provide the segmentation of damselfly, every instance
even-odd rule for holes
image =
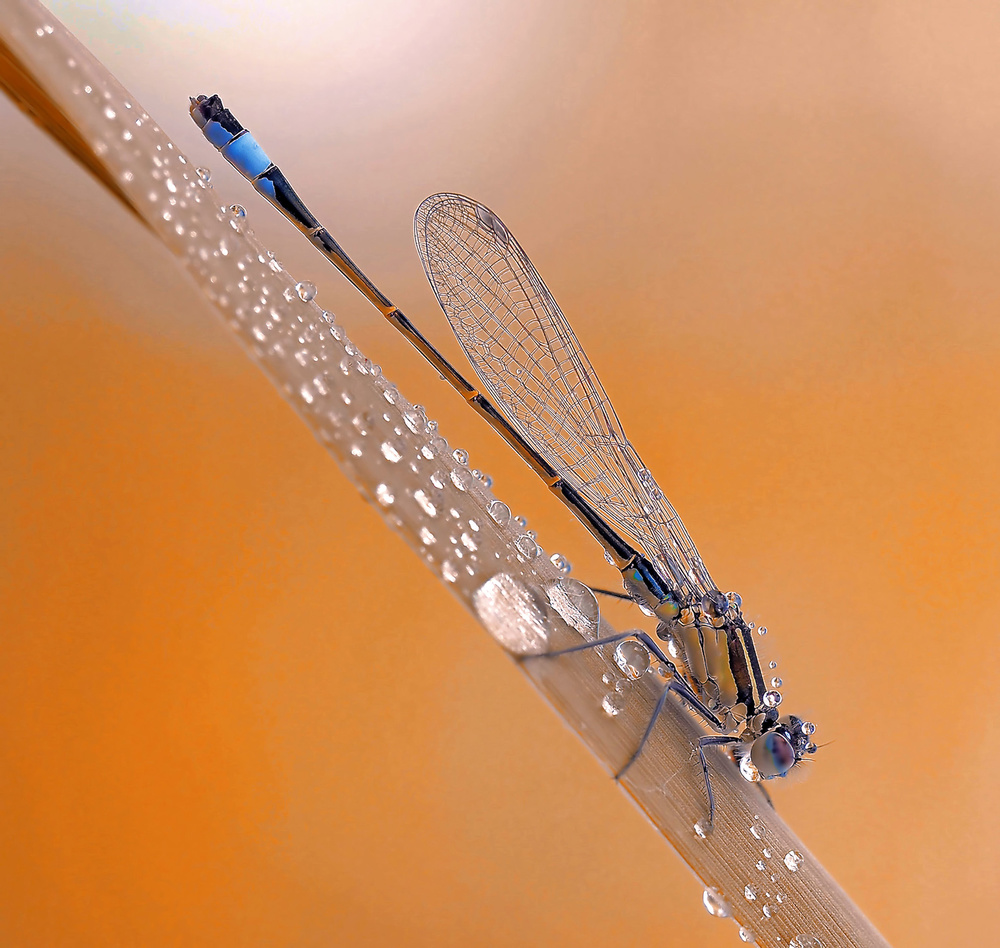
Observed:
[[[415,238],[425,272],[451,325],[492,401],[471,385],[348,257],[334,238],[311,213],[279,170],[217,96],[191,99],[191,115],[211,144],[314,244],[417,349],[523,459],[596,538],[622,576],[627,596],[658,621],[656,639],[644,632],[622,633],[546,654],[543,658],[617,643],[630,636],[640,641],[671,673],[640,742],[617,778],[638,758],[670,693],[687,703],[714,733],[701,737],[697,748],[705,781],[711,827],[715,807],[705,747],[727,744],[748,781],[766,780],[786,775],[805,755],[814,753],[813,725],[793,716],[779,716],[780,693],[766,687],[749,624],[743,617],[739,595],[720,592],[678,516],[629,441],[594,370],[563,313],[517,241],[493,211],[460,194],[436,194],[422,202],[415,215]]]

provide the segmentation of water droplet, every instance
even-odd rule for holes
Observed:
[[[767,634],[767,627],[762,626],[757,630],[758,634],[762,636]]]
[[[470,471],[466,468],[455,468],[450,473],[451,479],[456,488],[462,491],[466,491],[473,481],[473,477]]]
[[[396,446],[387,441],[381,444],[381,452],[386,459],[392,463],[397,463],[401,460],[402,455]]]
[[[549,558],[557,570],[565,574],[570,573],[572,568],[570,563],[565,557],[558,553],[555,553]]]
[[[537,557],[539,553],[539,548],[533,539],[530,536],[524,535],[515,540],[515,546],[519,554],[526,560],[531,560]]]
[[[776,689],[781,687],[783,684],[783,680],[779,677],[772,677],[770,681],[771,687]]]
[[[767,918],[771,918],[773,913],[772,905],[767,904],[762,905],[762,914]]]
[[[300,300],[304,302],[309,302],[313,300],[317,293],[317,288],[312,282],[306,281],[301,281],[294,286]]]
[[[684,655],[682,644],[674,633],[669,630],[665,630],[661,633],[657,633],[665,643],[667,654],[672,658],[679,661]]]
[[[762,860],[758,860],[755,865],[758,871],[765,872],[766,866]]]
[[[815,725],[810,722],[804,722],[801,726],[802,732],[808,735],[810,735],[814,733],[816,729]]]
[[[751,930],[743,926],[739,927],[739,938],[745,943],[755,943],[755,935]]]
[[[763,704],[767,707],[772,709],[778,707],[782,701],[782,697],[780,693],[774,690],[766,692],[763,696]]]
[[[557,581],[547,588],[548,599],[552,606],[564,621],[586,637],[592,636],[600,625],[600,610],[595,596],[591,589],[581,582],[568,578]]]
[[[771,858],[772,853],[770,849],[766,847],[763,847],[762,854],[766,860],[767,859]]]
[[[703,821],[699,820],[694,824],[693,829],[696,836],[700,839],[706,839],[708,834],[708,825]]]
[[[479,479],[485,487],[490,488],[492,487],[494,482],[492,477],[488,474],[482,473]]]
[[[747,780],[751,782],[756,782],[760,781],[760,774],[756,766],[752,761],[750,756],[746,755],[740,759],[739,768],[742,776]]]
[[[784,902],[787,897],[784,893],[779,891],[775,894],[776,901],[780,904]]]
[[[457,447],[453,452],[453,458],[460,464],[467,465],[469,459],[469,455],[467,451]]]
[[[621,672],[630,680],[636,680],[647,672],[650,662],[650,657],[647,648],[639,642],[634,640],[625,640],[617,644],[614,653],[614,659]]]
[[[773,660],[769,662],[769,668],[773,670],[777,667],[777,662]]]
[[[615,692],[609,692],[604,697],[602,701],[602,707],[606,714],[613,717],[617,715],[623,710],[625,702],[623,697]]]
[[[442,565],[442,578],[449,583],[454,583],[458,576],[457,568],[452,564],[450,560],[446,560]]]
[[[804,863],[804,858],[801,853],[793,850],[788,852],[784,858],[784,862],[789,871],[794,872],[798,871]]]
[[[196,170],[196,175],[199,182],[203,185],[208,185],[211,181],[211,170],[206,167],[198,167]]]
[[[747,901],[752,901],[756,900],[757,896],[757,889],[752,885],[748,884],[745,888],[744,895]]]
[[[508,506],[499,500],[495,500],[490,503],[488,510],[489,514],[494,521],[501,526],[505,526],[510,522],[511,516],[511,512]]]
[[[380,483],[376,488],[375,492],[376,498],[381,505],[387,507],[393,504],[394,500],[394,496],[390,488],[385,483]]]
[[[409,430],[415,434],[420,433],[423,429],[426,423],[423,413],[415,408],[411,408],[403,412],[403,420]]]
[[[437,515],[437,508],[423,490],[418,490],[414,492],[414,498],[427,515],[433,517]]]
[[[237,221],[241,222],[246,218],[247,214],[246,210],[242,205],[234,204],[229,207],[231,216]]]
[[[703,903],[709,914],[716,917],[725,918],[729,917],[731,913],[730,907],[717,889],[713,887],[707,887],[703,893]]]
[[[764,828],[759,824],[755,823],[751,825],[750,830],[751,833],[756,839],[761,840],[764,834]]]
[[[523,530],[527,528],[527,518],[522,516],[518,516],[514,518],[514,522]]]
[[[482,585],[473,596],[473,605],[482,623],[501,645],[516,654],[538,654],[546,649],[548,637],[544,603],[540,602],[537,592],[511,576],[502,573],[493,577]]]
[[[430,479],[433,486],[439,489],[443,489],[445,482],[444,473],[440,471],[436,471],[431,474]]]
[[[615,566],[615,562],[614,558],[609,551],[605,550],[604,552],[604,556],[606,560],[610,565]]]
[[[475,552],[478,548],[478,546],[469,534],[463,532],[460,539],[463,546],[471,552]]]
[[[822,942],[817,936],[810,934],[799,934],[789,942],[789,948],[825,948]]]
[[[421,526],[419,533],[419,537],[422,543],[428,546],[433,545],[436,541],[436,536],[425,526]]]

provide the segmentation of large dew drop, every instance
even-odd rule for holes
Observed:
[[[548,587],[547,592],[550,603],[563,620],[586,638],[593,638],[600,625],[600,611],[595,595],[584,583],[567,578],[559,580]]]
[[[473,605],[480,620],[486,628],[503,647],[515,654],[539,654],[546,650],[548,642],[548,630],[545,623],[544,606],[533,591],[520,581],[502,572],[485,583],[473,595]]]

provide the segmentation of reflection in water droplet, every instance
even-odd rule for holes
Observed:
[[[480,621],[501,645],[516,654],[537,654],[545,651],[548,640],[548,630],[545,623],[544,608],[536,593],[518,580],[506,574],[498,574],[482,585],[473,596],[473,604]]]
[[[236,204],[232,204],[229,209],[232,216],[236,221],[242,222],[246,218],[247,214],[246,210],[242,205]]]
[[[299,299],[305,302],[310,302],[315,298],[317,291],[316,285],[308,281],[301,281],[296,284],[295,288]]]
[[[769,904],[764,904],[762,907],[762,914],[767,918],[771,918],[773,910]]]
[[[778,707],[782,701],[782,697],[780,693],[774,690],[765,692],[762,699],[765,706],[772,709]]]
[[[617,645],[614,652],[614,660],[624,675],[631,680],[636,680],[646,673],[650,663],[649,651],[640,642],[632,640],[624,640]]]
[[[747,901],[752,901],[756,900],[757,896],[757,890],[755,886],[748,884],[744,890],[744,895]]]
[[[694,824],[693,829],[696,836],[700,839],[706,839],[708,834],[707,829],[707,824],[703,821],[699,820]]]
[[[522,530],[527,528],[527,518],[522,516],[518,516],[514,518],[514,521]]]
[[[567,574],[571,572],[572,567],[568,560],[562,555],[558,553],[554,553],[550,558],[551,561],[556,568],[562,573]]]
[[[443,472],[439,471],[436,471],[430,475],[430,481],[435,488],[442,489],[445,485],[445,481]]]
[[[810,934],[799,934],[789,942],[789,948],[824,948],[823,942],[817,936]]]
[[[473,477],[470,471],[466,468],[457,468],[452,470],[450,475],[453,483],[458,490],[466,491],[473,481]]]
[[[772,854],[770,848],[764,847],[762,854],[765,859],[769,859]]]
[[[745,943],[755,943],[755,935],[751,930],[743,926],[741,926],[739,930],[739,938]]]
[[[401,460],[402,455],[397,447],[389,442],[387,441],[382,443],[381,448],[381,452],[386,459],[392,463],[397,463]]]
[[[520,556],[527,560],[531,560],[537,557],[539,552],[538,546],[530,536],[525,535],[518,538],[515,542],[515,546]]]
[[[436,536],[425,526],[421,526],[419,533],[419,538],[424,545],[430,546],[436,542]]]
[[[437,512],[437,508],[422,490],[418,490],[414,492],[414,498],[428,516],[436,516]]]
[[[494,500],[489,504],[488,511],[492,519],[501,526],[505,526],[510,522],[511,516],[511,512],[508,506],[499,500]]]
[[[756,839],[761,840],[764,834],[764,830],[761,825],[756,823],[751,825],[750,830],[751,833]]]
[[[728,904],[717,889],[713,887],[707,887],[703,893],[703,903],[707,911],[712,915],[716,917],[727,918],[732,913]]]
[[[760,773],[748,754],[740,759],[739,768],[742,776],[747,780],[751,782],[756,782],[760,781]]]
[[[385,483],[381,483],[376,487],[375,494],[376,498],[381,505],[387,507],[393,504],[394,500],[394,496],[390,488]]]
[[[469,455],[467,451],[457,447],[453,452],[453,457],[459,464],[466,465],[469,459]]]
[[[452,583],[456,581],[458,574],[455,566],[447,559],[442,565],[442,578],[447,582]]]
[[[784,858],[784,862],[789,871],[794,872],[798,871],[804,863],[804,858],[801,853],[793,850],[788,852]]]
[[[784,681],[779,677],[772,677],[770,681],[771,687],[776,689],[781,687]]]
[[[550,603],[563,620],[587,638],[593,637],[600,624],[600,610],[595,596],[591,589],[581,582],[568,578],[557,581],[549,586],[546,591]]]
[[[616,716],[624,709],[624,698],[615,692],[609,692],[604,697],[602,701],[602,707],[606,714],[610,716]]]
[[[211,182],[211,170],[205,167],[198,167],[196,170],[196,174],[198,179],[201,183],[206,185]]]
[[[756,631],[758,631],[758,635],[762,635],[760,636],[766,635],[768,630],[767,627],[762,626]]]

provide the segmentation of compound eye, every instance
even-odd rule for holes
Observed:
[[[775,731],[769,731],[755,740],[751,748],[751,759],[763,779],[769,779],[786,775],[796,761],[795,752],[790,742],[781,734]]]

